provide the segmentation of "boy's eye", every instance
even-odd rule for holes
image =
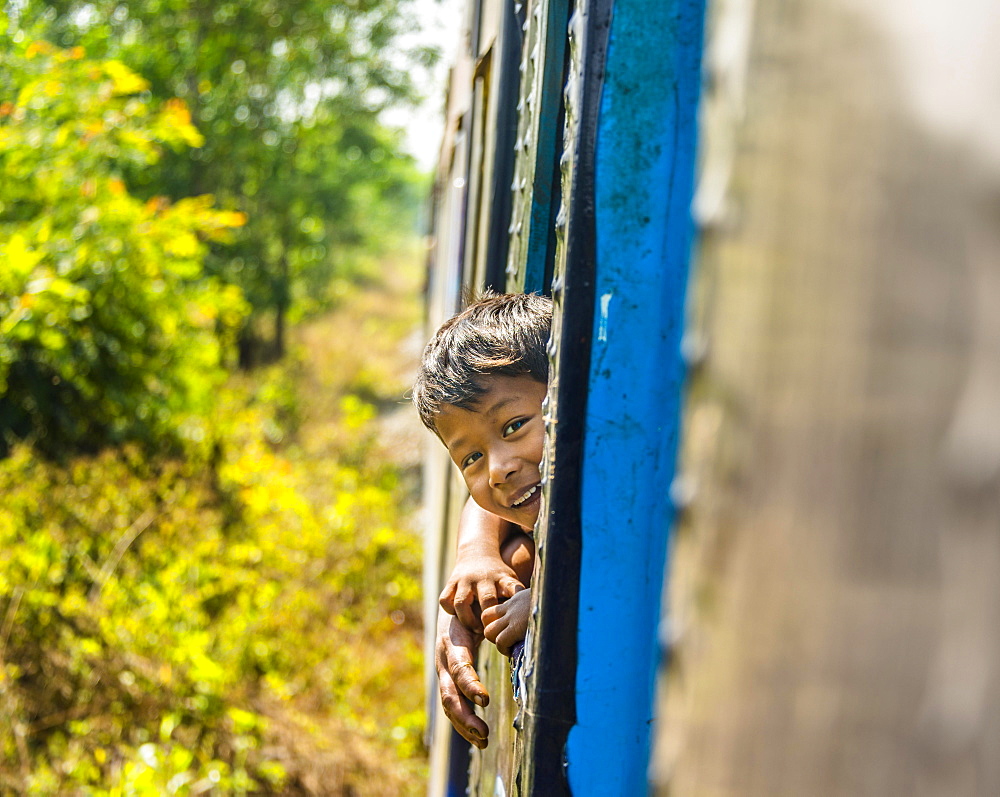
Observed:
[[[520,429],[527,422],[526,419],[519,419],[514,421],[513,421],[506,426],[503,431],[503,436],[506,437]]]
[[[461,468],[464,469],[472,464],[481,458],[482,454],[478,452],[474,452],[463,459],[461,463]]]

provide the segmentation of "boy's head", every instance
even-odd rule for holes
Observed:
[[[485,510],[525,528],[532,528],[538,513],[540,498],[540,465],[543,451],[544,429],[541,408],[545,395],[548,368],[546,351],[551,319],[551,301],[535,295],[488,295],[445,323],[427,346],[412,396],[424,424],[439,436],[462,475],[474,500]]]
[[[413,401],[425,426],[439,435],[436,419],[446,404],[470,410],[488,389],[486,376],[527,376],[545,385],[548,377],[547,344],[550,332],[552,305],[548,298],[532,294],[486,294],[440,327],[425,349],[413,392]]]

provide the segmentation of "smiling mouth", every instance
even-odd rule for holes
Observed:
[[[533,497],[540,487],[540,484],[536,484],[528,490],[516,500],[511,503],[512,508],[520,506]]]

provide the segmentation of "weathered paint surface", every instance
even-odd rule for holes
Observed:
[[[658,650],[656,641],[665,554],[672,516],[668,487],[673,479],[684,369],[679,351],[692,226],[690,218],[704,9],[702,0],[618,0],[614,6],[597,137],[595,197],[597,267],[593,343],[583,464],[582,501],[583,546],[580,579],[577,723],[568,740],[569,781],[574,795],[641,794],[645,789]]]
[[[532,617],[525,646],[524,689],[524,746],[518,775],[523,794],[556,797],[571,794],[564,763],[567,736],[576,719],[576,626],[581,534],[580,511],[581,465],[593,314],[594,232],[594,159],[601,84],[613,0],[579,0],[568,22],[569,61],[564,92],[563,152],[559,160],[561,200],[555,228],[556,247],[552,287],[553,319],[549,348],[550,374],[548,394],[543,408],[546,426],[546,453],[542,464],[543,500],[536,531],[537,558],[532,593]]]
[[[560,194],[556,167],[562,142],[562,92],[567,42],[567,9],[562,0],[534,0],[513,4],[515,14],[523,17],[517,135],[513,153],[514,173],[505,288],[510,292],[547,292],[554,258],[554,217]],[[486,643],[481,650],[477,669],[492,698],[489,706],[479,711],[490,727],[490,746],[484,751],[472,750],[468,792],[473,797],[487,797],[500,793],[515,797],[522,793],[519,768],[524,740],[522,716],[516,730],[513,723],[520,710],[512,698],[508,660]]]
[[[561,143],[561,105],[566,47],[567,10],[565,0],[534,0],[526,3],[523,41],[520,68],[520,88],[518,104],[518,131],[516,140],[510,239],[507,267],[507,289],[512,291],[541,293],[548,290],[547,277],[553,261],[553,223],[559,199],[559,189],[555,167]]]

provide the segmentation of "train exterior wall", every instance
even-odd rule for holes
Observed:
[[[467,47],[453,74],[448,129],[437,186],[429,330],[457,309],[464,286],[551,291],[556,301],[544,504],[523,704],[511,701],[507,660],[485,650],[478,664],[491,692],[491,747],[471,757],[470,795],[669,795],[675,797],[967,796],[1000,794],[1000,544],[1000,98],[1000,14],[988,0],[970,0],[953,10],[931,0],[711,0],[538,0],[510,3],[488,0],[468,4]],[[428,612],[453,555],[455,523],[465,491],[438,451],[429,462]],[[466,756],[435,711],[431,797],[466,793]]]
[[[506,274],[507,290],[551,290],[555,301],[543,510],[537,531],[539,556],[520,707],[511,703],[507,662],[486,649],[478,666],[494,698],[484,714],[492,729],[490,748],[472,752],[469,794],[539,795],[632,793],[643,787],[649,753],[662,574],[673,510],[666,485],[673,479],[684,368],[680,351],[688,258],[703,6],[699,0],[579,0],[569,6],[550,0],[513,4],[521,26],[517,136],[508,155],[513,173]],[[496,42],[489,49],[480,44],[471,86],[452,90],[467,95],[469,125],[449,125],[449,129],[472,131],[446,142],[443,162],[453,163],[460,146],[467,147],[467,173],[465,201],[464,232],[458,253],[459,273],[446,279],[469,285],[489,284],[496,263],[482,243],[498,228],[497,209],[482,186],[497,185],[505,168],[503,152],[490,153],[476,129],[485,101],[480,75],[495,74]],[[507,30],[491,18],[496,5],[472,3],[471,30]],[[442,575],[449,560],[452,529],[443,528],[444,549],[432,557]],[[436,241],[450,241],[443,202]],[[623,650],[628,651],[629,676],[617,678]],[[453,481],[448,500],[453,520],[455,498],[461,494]],[[432,794],[439,794],[447,777],[432,783]],[[640,474],[632,465],[641,459],[649,466]],[[446,181],[438,202],[451,196]],[[441,745],[440,715],[434,743]]]

